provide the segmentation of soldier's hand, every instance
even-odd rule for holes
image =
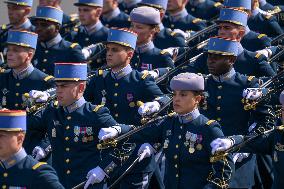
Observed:
[[[159,102],[155,101],[151,102],[147,102],[140,106],[138,110],[138,113],[143,116],[148,115],[150,115],[160,110],[160,106]]]
[[[155,79],[158,78],[158,73],[155,71],[142,70],[144,71],[140,72],[143,74],[147,72],[149,75]]]
[[[228,149],[234,145],[234,141],[232,139],[226,138],[218,138],[214,140],[210,143],[211,149],[212,147],[211,153],[214,154],[217,152],[222,151],[224,151]]]
[[[263,55],[267,58],[270,58],[272,55],[272,51],[271,50],[267,48],[268,49],[264,49],[256,51],[256,53],[259,53]]]
[[[114,138],[117,136],[118,136],[120,129],[120,127],[118,127],[114,126],[114,127],[105,128],[101,128],[99,132],[98,138],[101,140],[104,140]]]
[[[29,97],[33,99],[37,102],[46,102],[50,96],[50,94],[44,91],[31,90],[29,93]]]
[[[243,92],[243,97],[248,100],[255,100],[259,98],[263,95],[263,91],[264,93],[266,89],[254,88],[246,88],[248,89],[244,89]]]
[[[139,162],[148,157],[152,157],[150,156],[155,153],[155,149],[148,143],[143,143],[145,144],[142,144],[138,151],[138,155],[140,156],[139,161],[138,159]]]
[[[233,161],[234,163],[243,161],[243,159],[247,158],[249,155],[249,153],[234,153],[233,156]]]
[[[47,155],[43,148],[39,147],[41,146],[37,146],[33,149],[32,154],[32,156],[37,160],[39,161],[40,160],[46,157]]]
[[[87,179],[88,179],[85,185],[84,184],[84,189],[86,189],[90,186],[88,185],[93,185],[93,184],[102,182],[104,179],[106,175],[106,174],[98,165],[97,167],[89,171],[87,175]]]

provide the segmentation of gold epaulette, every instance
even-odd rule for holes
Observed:
[[[214,7],[217,7],[222,6],[222,3],[218,2],[217,1],[214,5]]]
[[[105,107],[102,105],[98,105],[94,108],[93,112],[97,112],[100,108]]]
[[[250,76],[246,79],[249,81],[251,81],[256,77],[254,76]]]
[[[5,24],[1,26],[1,29],[4,30],[7,28],[7,25]]]
[[[174,36],[178,33],[172,31],[170,35],[173,36]]]
[[[77,43],[72,43],[70,47],[73,48],[77,46],[78,45],[80,44]]]
[[[196,18],[191,22],[195,24],[203,20],[199,18]]]
[[[50,75],[46,77],[45,76],[44,81],[48,82],[46,81],[50,81],[49,80],[54,78],[54,77]]]
[[[257,38],[260,39],[268,35],[264,34],[259,34]]]
[[[255,56],[256,59],[257,57],[257,59],[261,57],[259,56],[263,55],[261,53],[257,53]]]
[[[101,76],[103,75],[104,71],[105,70],[98,70],[98,75]]]
[[[176,112],[172,112],[167,115],[170,117],[172,117],[176,115]]]
[[[48,163],[43,162],[39,162],[33,166],[32,169],[35,170],[39,168],[41,166],[46,164]]]
[[[142,76],[141,78],[144,80],[149,74],[149,73],[145,71]]]
[[[212,123],[216,122],[216,120],[210,120],[208,121],[207,121],[206,125],[210,126]]]

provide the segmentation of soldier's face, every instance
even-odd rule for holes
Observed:
[[[155,31],[152,27],[148,25],[135,22],[132,22],[131,25],[131,29],[138,34],[137,41],[137,45],[142,45],[147,43],[151,41],[155,33]]]
[[[218,34],[220,37],[229,38],[234,40],[241,41],[241,40],[243,36],[242,34],[244,34],[240,28],[234,24],[228,23],[220,23],[218,26],[219,30],[218,28]]]
[[[193,92],[191,91],[187,91],[175,90],[177,91],[173,91],[173,107],[175,112],[181,115],[188,113],[194,110],[198,105],[201,99],[201,96],[199,95],[195,96]]]
[[[58,0],[39,0],[39,6],[55,6],[57,1]]]
[[[168,0],[167,9],[168,11],[172,11],[182,8],[185,1],[186,0]]]
[[[82,96],[83,93],[85,88],[84,89],[85,85],[83,83],[77,82],[56,82],[56,92],[58,103],[59,105],[64,107],[67,106],[68,106],[73,103]]]
[[[107,49],[106,58],[107,64],[110,68],[114,70],[118,69],[118,70],[124,67],[129,63],[131,58],[132,58],[133,52],[134,51],[130,51],[126,50],[126,48],[118,44],[112,43],[108,43],[106,49]]]
[[[15,69],[19,69],[26,66],[26,63],[31,61],[33,57],[33,52],[28,49],[27,48],[14,45],[8,45],[7,54],[7,63],[10,68]]]
[[[35,31],[38,35],[38,37],[39,41],[44,42],[48,41],[52,39],[57,35],[58,31],[57,25],[56,23],[44,20],[36,19],[33,23],[35,26]]]
[[[0,160],[4,160],[8,159],[12,155],[17,152],[21,148],[24,137],[24,135],[23,133],[13,132],[0,131]],[[2,122],[1,124],[3,124]]]
[[[23,19],[30,13],[30,8],[25,6],[20,6],[12,4],[7,4],[8,12],[9,22],[14,25],[20,24]]]
[[[103,2],[103,6],[102,13],[105,14],[111,11],[116,7],[117,7],[117,3],[116,0],[104,0]]]
[[[98,7],[84,6],[79,6],[78,9],[79,15],[79,19],[81,23],[83,26],[87,26],[91,25],[98,20],[101,14],[102,10],[103,9]]]
[[[235,57],[231,56],[226,56],[214,54],[208,53],[207,63],[208,69],[210,74],[217,76],[224,74],[228,72],[229,72],[232,67],[235,60]]]

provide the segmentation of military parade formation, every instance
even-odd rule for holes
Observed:
[[[164,189],[284,189],[284,4],[282,0],[77,0],[74,5],[78,11],[68,16],[61,7],[61,0],[38,0],[35,15],[31,15],[34,0],[5,0],[5,6],[0,9],[7,9],[9,23],[0,27],[0,188],[7,189]]]

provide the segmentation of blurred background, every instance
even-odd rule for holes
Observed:
[[[65,13],[68,14],[76,13],[77,12],[77,8],[74,6],[73,5],[74,2],[77,2],[77,0],[62,0],[62,8]],[[9,23],[8,17],[7,14],[7,7],[5,1],[6,0],[0,0],[0,25]],[[38,4],[38,0],[34,0],[33,5],[32,14],[30,15],[34,15],[35,13],[36,8]]]

